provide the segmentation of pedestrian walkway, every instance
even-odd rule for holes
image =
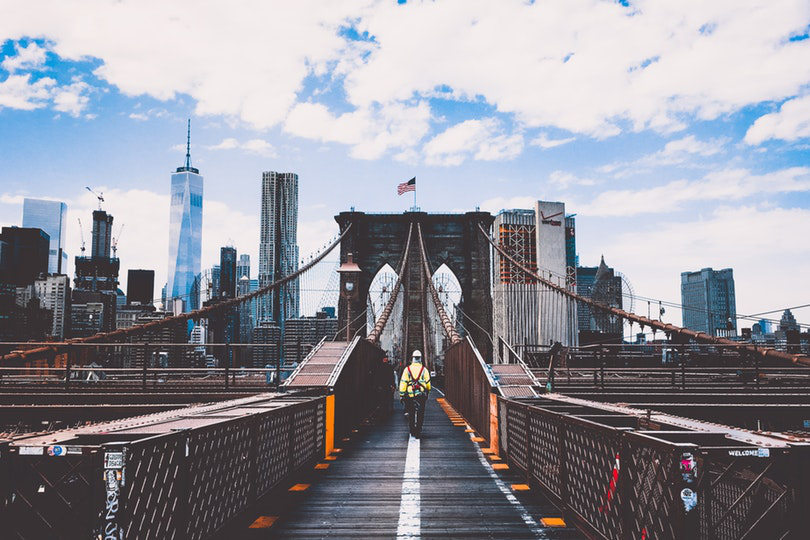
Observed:
[[[394,414],[363,429],[340,443],[340,449],[329,459],[322,461],[305,481],[310,483],[293,485],[282,505],[276,496],[260,503],[249,534],[251,538],[539,538],[560,539],[583,538],[574,528],[547,527],[542,520],[559,524],[561,513],[538,493],[527,491],[528,486],[502,463],[495,470],[470,431],[453,423],[437,401],[434,392],[428,402],[422,438],[416,439],[409,437],[401,406],[397,405]]]

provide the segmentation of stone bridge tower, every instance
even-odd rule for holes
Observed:
[[[469,212],[461,214],[431,214],[423,212],[407,212],[400,214],[367,214],[363,212],[343,212],[335,217],[342,231],[351,224],[351,229],[341,243],[341,262],[346,261],[349,252],[361,270],[357,300],[353,302],[351,312],[356,315],[364,312],[371,283],[378,271],[387,263],[394,269],[398,269],[408,235],[409,223],[420,223],[431,274],[444,263],[453,271],[461,286],[462,294],[460,321],[487,361],[491,359],[492,308],[490,246],[479,230],[479,224],[488,232],[495,218],[487,212]],[[421,332],[421,322],[424,310],[420,308],[419,273],[413,270],[422,262],[414,226],[408,271],[403,279],[406,313],[407,355],[415,348],[424,348]],[[341,296],[338,312],[338,328],[344,328],[347,323],[345,300]],[[352,322],[352,334],[365,335],[365,317]],[[341,291],[344,285],[341,279]]]

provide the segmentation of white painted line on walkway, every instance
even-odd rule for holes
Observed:
[[[420,510],[421,506],[420,495],[420,439],[410,436],[408,443],[402,487],[397,535],[397,539],[415,539],[420,538],[421,530],[421,523]]]
[[[445,397],[445,394],[441,389],[437,388],[434,387],[433,390],[434,390],[440,394],[441,394],[442,397]]]
[[[473,441],[472,443],[476,450],[479,460],[495,483],[498,488],[520,515],[525,524],[526,524],[537,539],[546,539],[547,537],[543,529],[514,495],[507,485],[499,478],[497,474],[488,461],[477,443]],[[471,439],[475,436],[471,432],[469,435]]]

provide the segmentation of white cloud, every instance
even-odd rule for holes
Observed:
[[[242,147],[245,151],[266,157],[277,157],[277,153],[270,143],[262,139],[252,139],[245,142]]]
[[[675,165],[692,168],[704,165],[707,158],[716,156],[725,150],[728,139],[722,138],[716,138],[704,140],[697,139],[694,135],[688,135],[681,138],[669,141],[661,150],[641,157],[633,161],[612,163],[601,166],[597,169],[600,173],[611,174],[617,179],[639,174],[646,173],[655,168]]]
[[[233,138],[225,138],[219,143],[215,145],[207,146],[207,149],[212,150],[228,150],[235,149],[239,147],[239,143],[237,139]],[[185,147],[182,148],[185,149]]]
[[[11,74],[17,71],[35,69],[40,67],[45,63],[47,49],[41,47],[35,42],[31,42],[27,45],[23,45],[19,43],[15,43],[15,49],[16,55],[7,57],[0,63],[0,67]]]
[[[534,146],[538,146],[544,149],[554,148],[574,141],[575,137],[564,138],[556,139],[550,139],[547,133],[542,133],[537,137],[530,141],[530,145]]]
[[[515,158],[523,149],[523,138],[521,134],[511,135],[503,134],[501,124],[495,118],[485,118],[480,120],[467,120],[448,128],[425,143],[423,150],[427,164],[451,166],[460,164],[471,155],[476,160],[490,161]]]
[[[651,213],[658,214],[676,211],[684,208],[688,202],[741,200],[756,194],[767,195],[810,191],[810,167],[793,167],[760,175],[756,175],[745,169],[729,169],[710,173],[698,180],[679,180],[651,188],[630,189],[605,191],[585,202],[571,204],[571,209],[581,215],[594,216],[626,216]]]
[[[140,113],[129,113],[129,118],[134,120],[141,121],[145,121],[149,118],[146,114]]]
[[[537,201],[538,197],[524,196],[519,196],[517,197],[499,197],[488,199],[482,202],[480,206],[481,210],[490,212],[495,214],[504,209],[532,209]]]
[[[568,172],[558,170],[552,172],[549,177],[550,185],[566,189],[572,186],[593,186],[601,183],[597,180],[589,178],[582,178]]]
[[[787,101],[781,105],[780,111],[760,116],[748,130],[744,138],[745,142],[751,145],[756,145],[770,139],[779,139],[787,141],[794,141],[798,139],[810,137],[810,94]]]
[[[512,113],[527,126],[550,126],[597,137],[610,136],[628,128],[632,130],[653,129],[666,132],[683,128],[688,117],[711,119],[753,103],[793,96],[810,78],[810,42],[786,40],[788,36],[806,27],[810,14],[808,4],[794,1],[721,0],[699,6],[673,0],[638,1],[628,8],[617,3],[586,0],[539,2],[457,1],[378,5],[358,25],[376,38],[370,56],[346,78],[349,101],[358,105],[409,99],[414,94],[427,94],[445,86],[456,99],[481,100],[496,106],[499,112]]]
[[[235,138],[225,138],[217,144],[205,147],[210,150],[229,150],[240,149],[246,152],[266,157],[277,157],[277,152],[269,142],[262,139],[251,139],[244,142],[240,142]]]
[[[58,111],[67,113],[74,117],[78,117],[85,109],[89,102],[89,98],[86,94],[92,89],[87,83],[75,77],[71,84],[58,87],[53,93],[52,99],[53,101],[53,108]]]
[[[53,79],[48,77],[44,77],[32,82],[30,73],[24,75],[9,75],[5,81],[0,82],[0,109],[6,107],[14,109],[29,110],[39,109],[46,106],[51,94],[51,90],[57,82]]]
[[[523,146],[517,139],[526,128],[555,128],[599,138],[649,129],[665,133],[683,129],[692,121],[714,119],[753,104],[791,98],[810,82],[810,40],[788,40],[810,23],[810,3],[793,0],[718,0],[697,6],[678,0],[639,0],[626,7],[617,2],[590,0],[550,0],[546,2],[463,0],[409,3],[301,0],[293,5],[248,0],[236,6],[215,3],[93,0],[74,2],[52,0],[6,12],[0,32],[0,41],[36,36],[47,40],[49,50],[66,60],[99,59],[95,75],[131,96],[147,95],[162,101],[187,95],[195,101],[197,115],[223,115],[263,130],[282,124],[289,133],[317,140],[351,145],[354,157],[370,159],[392,150],[403,159],[411,157],[433,121],[433,111],[421,102],[433,97],[488,105],[517,128],[477,150],[480,159],[510,159]],[[42,53],[30,45],[17,54],[19,65],[37,65]],[[326,106],[305,102],[311,96],[344,96],[344,101]],[[541,134],[533,143],[545,148],[563,143]],[[366,37],[359,41],[348,38],[347,26]],[[443,161],[459,161],[455,153]]]
[[[390,149],[407,150],[417,145],[430,129],[430,110],[427,102],[421,101],[414,105],[394,103],[384,107],[372,106],[334,116],[323,104],[309,102],[297,104],[291,111],[284,124],[285,131],[291,134],[324,142],[335,142],[352,145],[351,156],[360,159],[376,159]]]
[[[682,138],[667,142],[663,149],[654,155],[659,163],[679,163],[691,156],[696,155],[704,157],[712,156],[721,152],[726,142],[721,139],[699,140],[693,135],[689,135]]]

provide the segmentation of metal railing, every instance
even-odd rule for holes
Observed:
[[[467,337],[452,345],[445,353],[444,361],[445,379],[445,389],[446,397],[454,407],[480,435],[490,441],[490,399],[493,389],[497,386],[480,354],[468,336]]]
[[[263,358],[262,350],[278,351],[277,344],[247,344],[131,343],[56,343],[62,352],[46,360],[42,359],[16,366],[8,365],[0,367],[0,390],[58,387],[73,391],[89,391],[107,388],[153,391],[199,388],[205,390],[240,391],[249,390],[264,391],[273,388],[295,368],[295,364],[275,362],[255,367],[254,353]],[[42,344],[25,344],[38,349]]]
[[[668,426],[645,421],[643,416],[627,415],[541,399],[522,402],[499,398],[499,434],[502,447],[510,463],[523,472],[531,483],[542,488],[563,511],[567,519],[594,537],[609,539],[642,538],[671,539],[723,539],[800,537],[810,524],[807,511],[807,498],[810,485],[808,446],[751,436],[751,444],[732,438],[718,426],[717,432],[683,430],[683,426]]]
[[[16,439],[0,445],[0,516],[5,534],[17,538],[130,538],[153,539],[177,538],[208,539],[241,512],[299,468],[325,454],[325,397],[302,398],[258,396],[219,404],[112,422],[82,429]]]

